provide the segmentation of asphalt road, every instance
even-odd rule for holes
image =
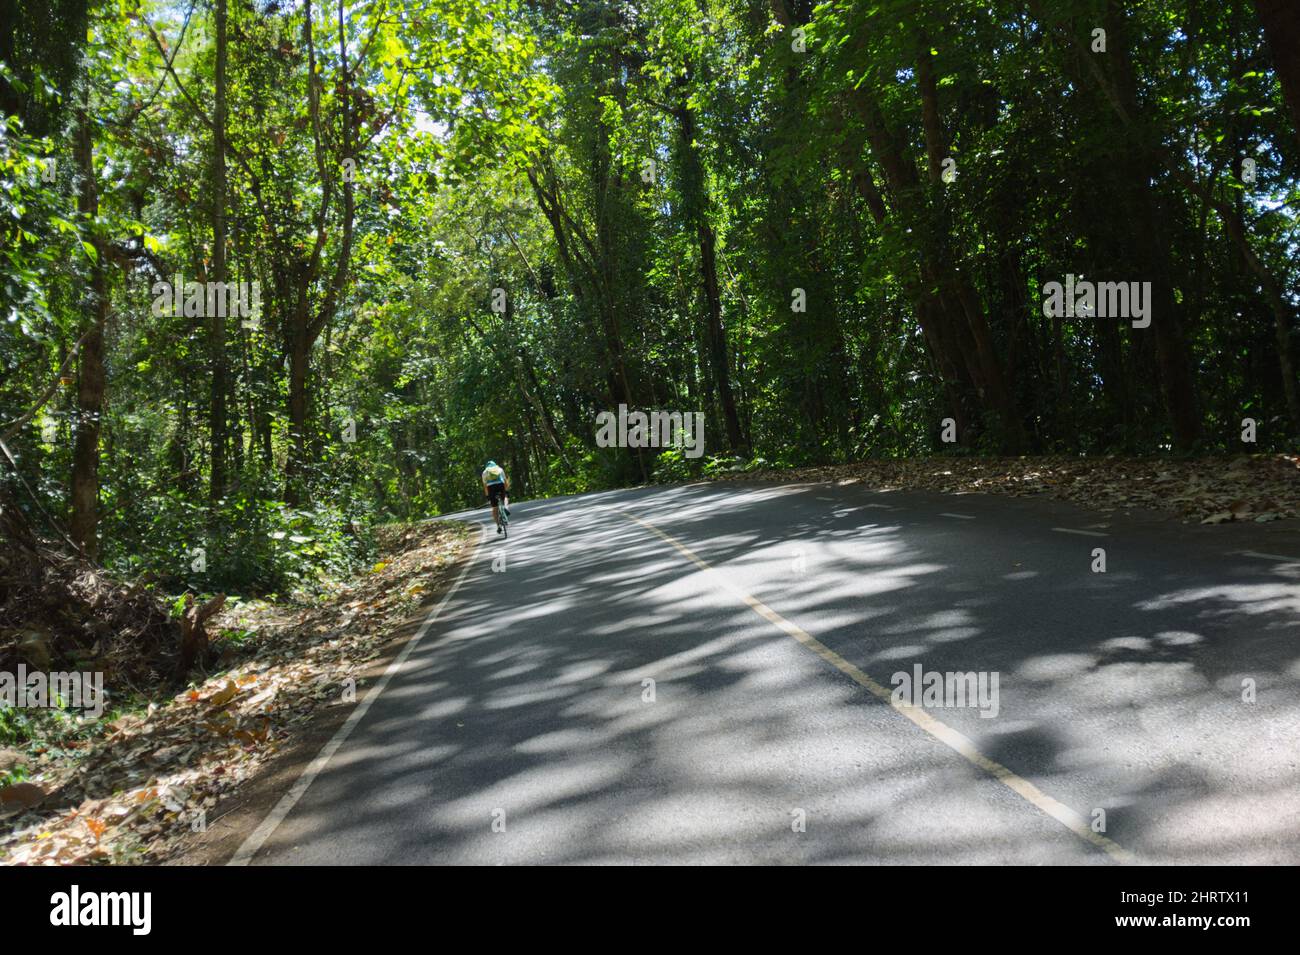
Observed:
[[[867,491],[856,486],[735,484],[635,490],[515,504],[507,544],[486,526],[471,567],[413,650],[279,824],[262,826],[256,864],[797,863],[963,864],[1300,863],[1300,537],[1295,524],[1191,527],[1138,515],[1111,518],[1041,499]],[[927,672],[997,675],[997,708],[892,705],[893,674]],[[1106,551],[1106,572],[1093,572],[1099,546]]]

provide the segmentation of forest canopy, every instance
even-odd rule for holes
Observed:
[[[292,2],[273,0],[2,0],[0,4],[0,492],[30,522],[125,576],[148,570],[201,590],[290,588],[367,558],[370,526],[450,511],[481,500],[478,473],[490,457],[505,465],[519,495],[541,496],[744,469],[937,454],[1191,455],[1300,447],[1300,289],[1296,272],[1300,181],[1300,10],[1287,0],[836,0],[475,0]],[[704,450],[601,447],[597,421],[621,408],[702,415]]]

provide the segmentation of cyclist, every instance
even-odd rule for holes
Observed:
[[[503,507],[507,517],[510,513],[508,505],[507,493],[509,489],[509,481],[503,469],[493,461],[489,459],[481,475],[484,492],[491,504],[494,521],[497,525],[497,533],[501,534],[503,530],[501,526],[498,506]]]

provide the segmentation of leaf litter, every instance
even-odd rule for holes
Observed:
[[[103,864],[159,864],[180,853],[185,837],[201,823],[211,825],[213,809],[259,771],[266,760],[296,738],[323,708],[342,702],[346,680],[357,680],[399,626],[417,611],[421,600],[470,546],[472,525],[438,522],[378,528],[377,536],[384,559],[369,570],[313,600],[229,604],[213,621],[213,631],[241,637],[222,641],[221,672],[108,723],[102,734],[71,751],[53,748],[36,756],[23,781],[0,787],[0,865]],[[5,750],[11,763],[21,760],[21,754]]]
[[[938,457],[892,460],[869,460],[838,465],[725,473],[722,480],[755,480],[787,483],[810,482],[863,483],[881,490],[921,489],[952,493],[986,493],[1019,496],[1045,495],[1096,510],[1147,509],[1205,524],[1251,521],[1261,523],[1300,516],[1300,455],[1254,454],[1222,458],[1189,459],[1049,456],[1012,458]]]

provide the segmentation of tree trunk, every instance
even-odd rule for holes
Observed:
[[[921,97],[924,137],[930,183],[933,229],[922,234],[922,254],[934,261],[940,286],[946,287],[959,322],[963,316],[974,344],[976,368],[972,368],[980,396],[997,414],[1001,422],[1000,446],[1007,452],[1017,453],[1023,450],[1026,442],[1022,420],[1001,361],[997,354],[984,306],[969,278],[970,270],[962,267],[960,254],[952,250],[949,237],[952,233],[951,217],[944,198],[941,174],[948,147],[940,113],[937,82],[929,40],[922,29],[917,31],[917,70],[918,90]]]
[[[89,268],[89,285],[86,307],[87,332],[79,357],[76,434],[74,448],[70,491],[71,505],[70,536],[91,560],[98,557],[98,477],[101,424],[105,401],[106,383],[104,360],[104,334],[109,304],[105,266],[105,249],[94,222],[98,212],[98,199],[93,157],[92,133],[87,105],[83,104],[78,116],[76,156],[80,180],[78,210],[90,227],[95,254]]]
[[[1253,251],[1247,238],[1239,204],[1235,208],[1225,203],[1215,203],[1216,210],[1222,219],[1226,232],[1247,266],[1258,278],[1272,315],[1284,396],[1293,434],[1300,435],[1300,389],[1297,385],[1297,372],[1291,357],[1291,309],[1287,301],[1284,287]]]
[[[308,379],[312,341],[307,326],[308,294],[306,288],[300,288],[292,317],[288,346],[289,381],[288,386],[288,404],[290,435],[290,446],[286,468],[286,502],[295,505],[302,503],[308,459],[307,435],[309,415]]]
[[[675,110],[679,124],[682,171],[681,175],[685,214],[692,220],[697,233],[703,288],[707,307],[706,324],[709,363],[717,390],[730,450],[734,454],[740,452],[744,444],[732,388],[725,331],[722,320],[722,308],[716,256],[716,235],[708,218],[709,199],[705,182],[705,170],[696,150],[694,117],[689,106],[684,105]]]
[[[1128,218],[1133,262],[1152,283],[1151,322],[1160,385],[1171,424],[1175,448],[1189,452],[1200,438],[1200,423],[1191,362],[1181,310],[1172,293],[1173,265],[1171,250],[1152,183],[1166,160],[1158,131],[1141,117],[1126,13],[1116,0],[1107,0],[1103,20],[1109,44],[1105,58],[1092,55],[1071,23],[1062,25],[1074,49],[1077,60],[1065,59],[1073,81],[1081,86],[1084,71],[1090,71],[1114,112],[1119,130],[1128,137],[1131,152],[1116,174],[1132,197]],[[1172,164],[1171,170],[1177,179],[1182,169]],[[1041,15],[1041,7],[1033,5],[1036,17]]]
[[[714,377],[716,381],[727,434],[729,447],[733,454],[741,451],[744,444],[732,388],[725,331],[721,315],[721,301],[717,270],[715,233],[707,222],[701,221],[698,226],[699,241],[705,294],[708,306],[708,334],[710,358]]]
[[[353,176],[344,170],[344,161],[356,161],[356,122],[350,105],[353,94],[345,33],[343,3],[338,4],[338,85],[341,119],[341,139],[337,154],[331,154],[321,133],[320,96],[321,75],[317,71],[310,1],[304,5],[305,17],[304,36],[308,53],[308,109],[318,173],[322,182],[322,198],[316,214],[314,246],[305,258],[294,262],[281,286],[292,290],[292,309],[283,332],[290,372],[288,407],[292,442],[286,469],[286,502],[301,504],[310,457],[308,435],[310,407],[308,387],[311,349],[334,317],[347,285],[354,234],[356,205]],[[330,233],[329,216],[339,178],[342,182],[341,236],[338,254],[319,307],[313,311],[311,298],[314,285],[323,274],[323,253]]]
[[[1164,145],[1150,139],[1149,133],[1135,141],[1130,165],[1131,186],[1137,196],[1139,217],[1135,222],[1144,222],[1143,234],[1135,237],[1136,251],[1147,264],[1146,273],[1151,276],[1153,293],[1151,328],[1154,333],[1157,362],[1176,447],[1184,451],[1191,450],[1200,436],[1199,416],[1181,307],[1174,298],[1172,287],[1172,255],[1159,208],[1151,184],[1162,161],[1159,154]],[[1138,119],[1139,111],[1127,16],[1116,0],[1108,0],[1104,20],[1111,46],[1106,62],[1114,66],[1113,81],[1122,111],[1132,120]]]
[[[854,93],[854,107],[862,120],[871,152],[882,170],[895,209],[903,226],[910,229],[922,281],[916,293],[918,320],[926,320],[919,301],[933,299],[927,315],[935,334],[926,339],[942,350],[940,368],[964,365],[982,405],[996,415],[1002,427],[999,442],[1007,453],[1017,453],[1026,445],[1023,425],[1003,373],[980,301],[964,272],[956,269],[935,228],[923,197],[924,187],[913,164],[904,155],[898,137],[888,128],[872,90],[865,84]]]
[[[212,214],[213,244],[211,278],[218,283],[226,283],[228,276],[226,257],[226,174],[225,151],[227,40],[226,31],[226,0],[215,0],[214,9],[216,51],[213,133],[213,205]],[[211,379],[209,410],[209,425],[211,450],[209,496],[214,502],[224,495],[226,487],[227,413],[228,376],[226,352],[226,321],[223,307],[211,308],[214,303],[209,300],[208,344]]]
[[[1295,0],[1255,0],[1255,9],[1264,28],[1265,36],[1286,103],[1293,119],[1293,127],[1300,143],[1300,4]]]
[[[935,295],[923,287],[917,275],[901,272],[905,292],[913,304],[915,315],[933,362],[933,367],[943,388],[948,408],[957,426],[960,444],[965,444],[970,436],[971,415],[966,405],[975,388],[964,363],[954,358],[954,349],[949,340],[939,302]],[[888,228],[888,212],[881,194],[869,170],[855,156],[850,158],[852,181],[859,195],[863,198],[876,225],[883,230]]]

